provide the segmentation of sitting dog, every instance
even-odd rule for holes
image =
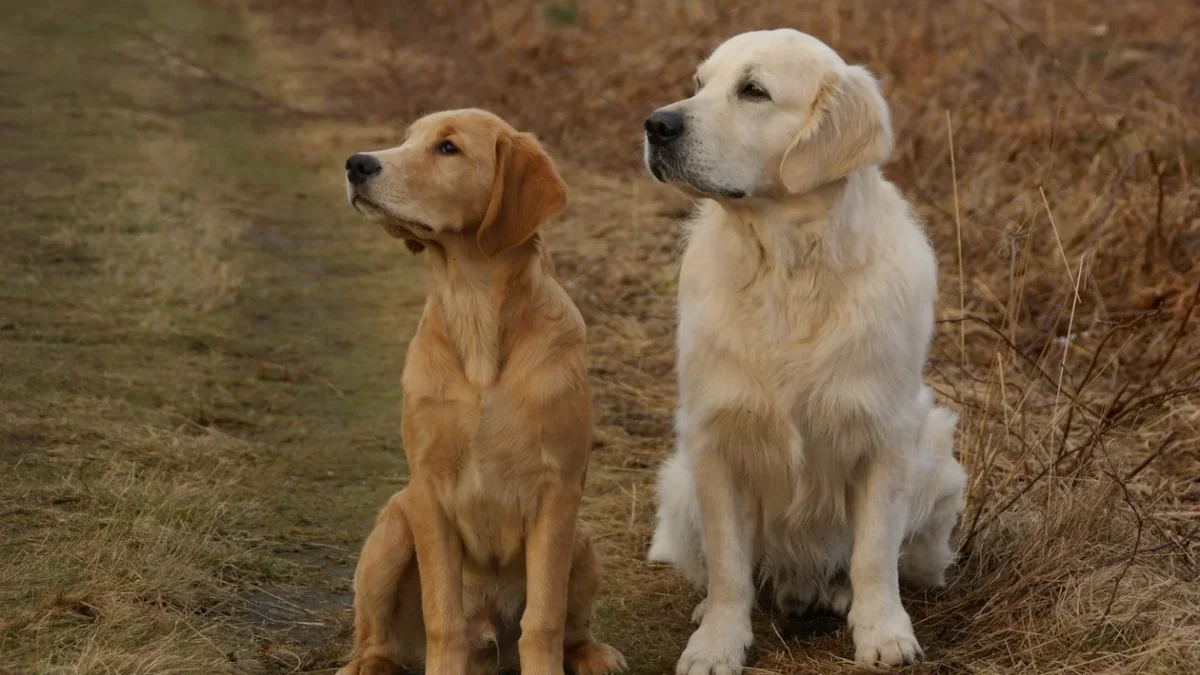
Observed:
[[[353,660],[340,675],[384,675],[423,664],[427,675],[458,675],[511,665],[514,648],[524,675],[564,675],[564,665],[577,675],[600,675],[625,667],[621,653],[595,639],[589,627],[599,586],[598,560],[588,534],[576,524],[592,440],[584,321],[559,283],[537,230],[565,206],[565,185],[536,138],[479,109],[435,113],[413,123],[398,148],[354,155],[347,160],[347,195],[351,206],[402,240],[413,254],[425,251],[430,290],[418,330],[409,347],[403,374],[402,434],[411,481],[385,505],[364,545],[354,578],[355,642]]]
[[[965,473],[952,454],[957,415],[933,404],[932,392],[922,382],[936,299],[936,261],[924,232],[900,193],[879,172],[893,145],[889,113],[875,80],[864,68],[847,65],[829,46],[796,30],[744,33],[721,44],[697,70],[695,96],[659,109],[646,119],[645,161],[652,175],[704,200],[689,227],[679,282],[677,450],[660,471],[658,521],[648,557],[673,564],[708,593],[694,615],[699,624],[677,665],[679,675],[726,675],[740,671],[752,640],[751,615],[757,580],[770,588],[782,609],[800,611],[819,605],[848,615],[859,663],[892,666],[911,663],[923,656],[899,596],[899,581],[920,588],[940,586],[953,555],[948,542],[962,507]]]

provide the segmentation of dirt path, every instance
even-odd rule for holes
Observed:
[[[0,475],[0,665],[16,672],[317,672],[333,668],[343,654],[352,562],[375,511],[402,480],[397,387],[404,345],[421,298],[420,280],[406,253],[338,207],[340,172],[304,166],[283,135],[295,121],[228,80],[251,83],[263,76],[238,17],[197,3],[168,0],[115,5],[99,13],[80,0],[54,0],[17,10],[0,30],[0,131],[5,149],[0,189]]]

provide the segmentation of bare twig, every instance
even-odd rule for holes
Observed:
[[[1167,353],[1158,365],[1152,375],[1141,380],[1131,397],[1136,397],[1152,382],[1158,378],[1172,358],[1185,331],[1187,324],[1194,312],[1200,297],[1200,282],[1198,282],[1187,310],[1181,318],[1179,325]],[[1109,416],[1119,415],[1123,409],[1122,397],[1134,381],[1131,379],[1126,381],[1113,397],[1107,408]]]
[[[965,305],[964,261],[962,247],[962,232],[957,175],[953,138],[953,129],[950,111],[946,109],[946,116],[947,134],[952,175],[957,247],[959,284],[960,316],[966,316]],[[966,324],[962,323],[960,327],[960,355],[964,366],[966,359],[965,342]]]

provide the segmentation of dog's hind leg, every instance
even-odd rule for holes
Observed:
[[[943,408],[935,408],[930,411],[922,436],[922,443],[928,468],[915,495],[912,531],[904,546],[899,562],[899,575],[901,584],[914,589],[938,588],[944,585],[946,569],[954,559],[954,553],[950,545],[951,534],[963,507],[963,495],[966,482],[965,472],[953,455],[954,430],[957,419],[953,413]]]
[[[591,630],[594,607],[600,584],[600,564],[589,534],[583,525],[579,523],[577,527],[568,586],[568,606],[564,637],[564,664],[567,670],[575,675],[601,675],[626,669],[626,662],[621,653],[611,646],[597,641]]]
[[[352,661],[339,671],[337,675],[399,675],[406,672],[404,666],[416,665],[421,660],[425,642],[421,611],[420,581],[416,564],[414,542],[411,529],[403,509],[405,490],[392,497],[379,514],[362,550],[355,574],[354,585],[355,641]]]

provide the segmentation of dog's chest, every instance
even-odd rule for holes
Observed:
[[[523,555],[525,533],[536,507],[544,465],[540,460],[536,440],[525,434],[506,434],[496,427],[496,419],[518,422],[512,411],[493,412],[486,403],[505,396],[483,394],[463,380],[443,390],[407,388],[404,419],[406,452],[414,479],[425,481],[435,486],[444,510],[454,523],[469,559],[475,564],[487,568],[506,565]],[[534,429],[535,425],[520,423],[517,428]]]
[[[477,564],[487,566],[504,566],[519,558],[523,551],[526,526],[535,507],[532,496],[521,492],[519,484],[505,478],[512,475],[512,470],[494,456],[477,456],[468,456],[450,494],[448,511],[453,514],[468,557]]]
[[[710,268],[707,272],[696,271],[692,278],[681,283],[679,298],[680,327],[679,338],[681,357],[686,358],[688,351],[715,349],[765,378],[764,383],[781,390],[790,389],[795,382],[815,382],[814,375],[828,370],[840,356],[825,338],[836,330],[837,314],[831,307],[831,298],[816,291],[816,282],[802,270],[790,275],[770,272],[738,279],[728,270]]]
[[[776,445],[794,448],[792,462],[829,479],[849,474],[870,441],[856,431],[871,419],[887,414],[877,390],[885,389],[871,363],[876,357],[878,338],[867,315],[874,312],[845,301],[855,290],[845,278],[836,285],[813,269],[764,266],[754,255],[725,250],[703,239],[697,252],[689,248],[681,274],[679,297],[680,324],[678,334],[681,400],[696,411],[734,407],[766,411],[781,418],[797,437]]]

